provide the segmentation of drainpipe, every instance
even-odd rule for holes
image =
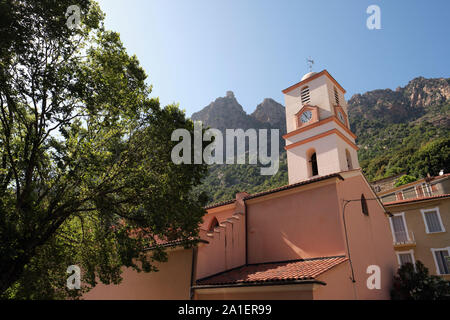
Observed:
[[[244,207],[245,225],[245,242],[246,240],[245,247],[245,264],[248,265],[248,225],[247,212],[247,208],[246,204],[245,199],[243,199]]]
[[[191,270],[190,289],[190,294],[189,299],[192,300],[193,300],[194,295],[194,291],[193,286],[194,288],[195,274],[196,264],[198,248],[196,244],[192,249],[192,259]]]

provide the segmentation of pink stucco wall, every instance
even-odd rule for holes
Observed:
[[[211,220],[216,217],[220,224],[213,232],[208,232],[202,231],[201,235],[210,243],[198,249],[197,259],[196,278],[199,279],[226,270],[240,266],[245,265],[245,245],[246,241],[245,234],[245,207],[242,197],[247,194],[238,194],[236,202],[225,210],[210,210],[204,218],[203,226],[208,226]]]
[[[118,285],[109,285],[99,284],[89,292],[83,296],[83,299],[90,300],[141,300],[189,299],[190,295],[192,256],[192,249],[186,249],[178,248],[168,252],[168,261],[164,263],[159,263],[155,265],[159,268],[158,272],[147,273],[143,272],[139,273],[129,268],[125,268],[123,274],[123,281]]]
[[[206,293],[204,290],[197,290],[194,295],[194,300],[311,300],[314,298],[313,291],[308,285],[302,285],[298,285],[266,286],[248,288],[248,287],[235,290],[229,288],[215,289],[211,292]]]
[[[281,197],[268,197],[267,201],[251,200],[247,202],[248,228],[248,263],[255,263],[332,256],[345,254],[344,241],[340,227],[339,210],[335,183],[330,183],[304,191],[300,188],[294,193],[288,193]]]
[[[345,180],[338,183],[338,194],[340,206],[343,206],[342,200],[359,199],[363,193],[367,201],[369,215],[367,216],[362,213],[360,200],[349,203],[346,207],[345,213],[350,253],[354,269],[356,282],[355,285],[359,299],[389,299],[389,292],[392,286],[392,280],[397,268],[397,261],[392,243],[392,235],[389,228],[389,220],[385,213],[383,208],[376,199],[375,195],[359,172],[351,171],[343,175]],[[369,290],[366,283],[368,277],[367,268],[372,265],[379,266],[381,271],[381,289]]]

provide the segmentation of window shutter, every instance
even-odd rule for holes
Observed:
[[[434,252],[438,266],[439,273],[442,274],[448,274],[450,273],[449,270],[450,269],[449,264],[449,260],[447,259],[449,255],[447,250],[440,250]]]
[[[424,214],[428,229],[429,232],[438,232],[443,231],[440,223],[437,211],[427,211],[429,212],[424,212]]]
[[[394,231],[395,241],[398,242],[406,242],[408,239],[407,235],[404,221],[402,216],[395,216],[391,218]]]
[[[400,264],[403,265],[407,263],[413,263],[412,257],[410,253],[401,253],[399,254]]]
[[[302,105],[304,105],[310,102],[310,96],[309,87],[306,87],[301,90],[301,97]]]
[[[335,86],[334,88],[334,95],[336,104],[339,105],[339,97],[338,92]]]

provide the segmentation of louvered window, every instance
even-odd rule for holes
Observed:
[[[397,242],[407,242],[409,239],[407,231],[405,222],[403,216],[404,215],[396,215],[392,217],[391,216],[391,220],[394,237],[394,241]]]
[[[422,210],[422,212],[424,220],[426,227],[426,233],[442,232],[444,231],[438,210],[437,209],[433,209],[431,210]]]
[[[400,265],[403,265],[407,263],[415,263],[413,262],[413,258],[411,254],[412,253],[406,252],[408,253],[400,253],[398,254],[399,258]]]
[[[335,101],[338,106],[339,104],[339,95],[337,90],[335,86],[334,88],[334,91]]]
[[[433,252],[434,250],[434,256],[437,267],[438,274],[450,274],[450,266],[449,251],[446,249],[432,249]]]
[[[306,87],[301,90],[301,99],[302,105],[304,105],[310,102],[310,96],[309,87]]]

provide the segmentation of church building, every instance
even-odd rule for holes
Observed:
[[[124,281],[119,285],[99,285],[85,295],[85,299],[306,299],[388,299],[394,275],[398,266],[389,225],[389,216],[359,167],[355,137],[349,126],[347,104],[344,97],[345,89],[326,71],[307,73],[299,82],[283,90],[285,98],[287,131],[285,135],[289,180],[289,185],[255,194],[237,193],[235,199],[208,206],[200,230],[200,238],[196,247],[186,249],[176,241],[165,243],[168,248],[168,262],[158,264],[159,273],[138,273],[129,269],[124,270]]]

